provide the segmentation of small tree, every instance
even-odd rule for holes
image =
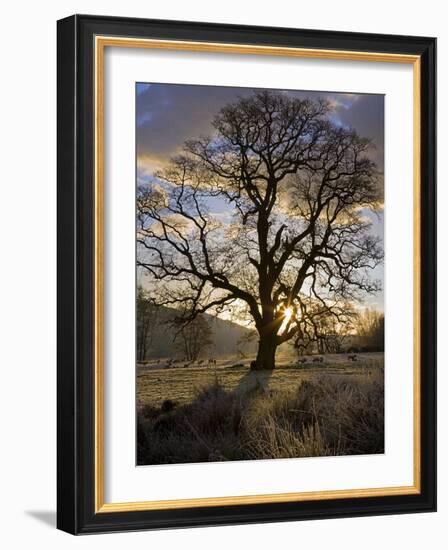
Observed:
[[[359,313],[356,318],[356,332],[360,339],[362,346],[369,351],[384,351],[384,315],[383,313],[373,309],[366,309]]]
[[[200,356],[212,343],[212,329],[204,316],[198,316],[186,325],[175,318],[172,322],[174,326],[179,328],[175,338],[177,345],[185,356],[188,361],[196,361]]]
[[[353,325],[349,322],[343,324],[339,324],[333,319],[331,319],[326,328],[327,329],[324,333],[322,341],[323,345],[323,351],[320,353],[341,353],[344,349],[345,345],[353,330]]]
[[[137,298],[136,302],[137,316],[136,345],[137,361],[143,361],[146,359],[152,343],[157,324],[158,312],[157,306],[153,304],[147,292],[139,285],[137,289]]]
[[[356,318],[356,314],[353,308],[350,304],[339,305],[335,311],[328,311],[328,306],[322,307],[319,303],[315,302],[303,312],[301,325],[302,329],[294,344],[299,356],[316,350],[319,354],[330,353],[340,353],[343,349],[345,343],[349,337],[354,331],[354,323]]]

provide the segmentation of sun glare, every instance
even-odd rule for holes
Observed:
[[[293,313],[292,308],[289,307],[284,310],[284,314],[283,316],[286,321],[289,321]]]

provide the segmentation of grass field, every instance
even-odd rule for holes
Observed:
[[[161,365],[157,363],[138,368],[137,385],[137,464],[189,463],[194,462],[366,454],[384,453],[384,374],[382,354],[365,354],[353,362],[348,361],[347,356],[325,357],[324,362],[315,364],[311,362],[299,366],[282,363],[272,372],[251,371],[247,365],[234,364],[230,360],[210,366]]]
[[[324,363],[313,363],[310,357],[305,364],[298,366],[282,360],[273,372],[250,371],[248,362],[241,363],[236,359],[222,360],[215,366],[202,365],[184,367],[182,363],[169,369],[164,367],[166,363],[153,362],[137,369],[137,406],[149,405],[160,406],[165,400],[170,399],[182,405],[191,402],[199,390],[217,381],[225,390],[241,392],[261,384],[265,389],[276,390],[288,390],[297,385],[303,380],[308,380],[317,375],[322,374],[331,376],[344,374],[344,375],[364,378],[370,376],[383,366],[383,353],[378,353],[359,354],[356,362],[349,361],[346,354],[336,355],[326,355]]]

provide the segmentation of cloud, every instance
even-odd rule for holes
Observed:
[[[141,95],[145,93],[151,86],[151,84],[147,83],[137,83],[136,86],[136,91],[137,95]]]
[[[144,92],[137,96],[137,154],[152,158],[168,157],[176,153],[182,146],[185,140],[205,134],[212,132],[211,121],[223,105],[236,100],[240,95],[249,95],[252,90],[235,88],[182,85],[173,85],[153,84]]]
[[[255,90],[248,88],[145,83],[137,83],[137,155],[140,163],[159,169],[169,157],[177,153],[182,147],[185,140],[209,134],[213,131],[211,124],[213,118],[224,105],[234,101],[239,97],[249,95]],[[371,138],[376,146],[373,157],[382,171],[384,160],[384,96],[376,95],[314,91],[296,91],[286,90],[287,94],[298,98],[327,99],[333,110],[331,117],[335,123],[342,126],[355,128],[360,135]]]
[[[146,180],[151,180],[155,172],[163,169],[166,165],[169,159],[169,157],[165,155],[160,155],[142,154],[142,153],[137,156],[137,177]]]
[[[384,96],[377,94],[358,94],[355,101],[351,100],[349,108],[346,104],[337,110],[337,115],[339,119],[344,126],[353,127],[361,136],[370,138],[376,147],[372,152],[371,157],[378,165],[381,172],[384,168]]]

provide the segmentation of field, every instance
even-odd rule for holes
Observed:
[[[383,353],[378,353],[357,354],[356,362],[349,360],[346,354],[325,355],[323,363],[313,362],[313,357],[306,357],[306,362],[299,365],[296,361],[280,360],[274,371],[251,371],[249,367],[249,361],[240,361],[235,358],[224,360],[218,360],[216,365],[209,365],[207,361],[189,366],[182,362],[170,364],[168,360],[152,361],[145,362],[145,366],[138,366],[137,379],[137,406],[149,405],[158,406],[168,399],[180,404],[186,404],[193,400],[198,391],[209,385],[218,382],[226,391],[236,391],[240,393],[259,385],[268,390],[286,390],[306,379],[310,379],[321,374],[332,376],[342,374],[356,378],[363,378],[376,373],[383,364]]]
[[[354,454],[384,453],[384,387],[383,354],[358,354],[354,362],[345,355],[325,356],[321,363],[309,358],[302,364],[280,361],[275,371],[251,371],[248,365],[231,359],[210,364],[192,365],[162,361],[153,361],[137,368],[138,464],[173,463]]]

